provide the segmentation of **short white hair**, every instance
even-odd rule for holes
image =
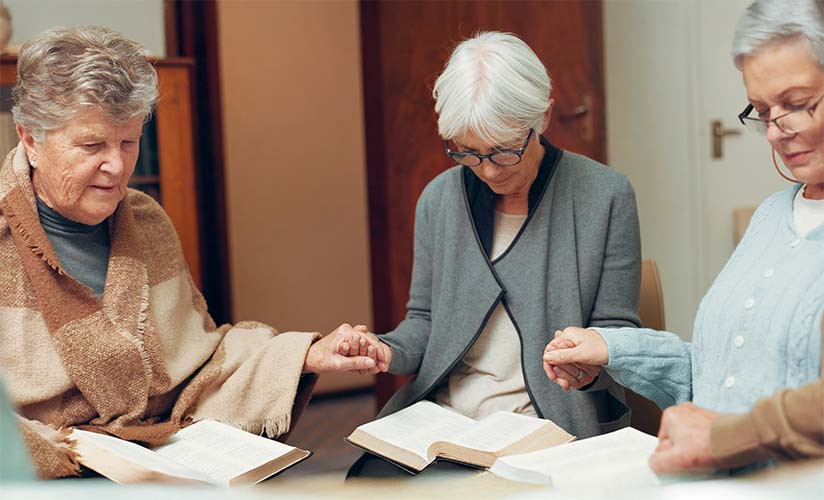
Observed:
[[[537,56],[525,42],[513,34],[497,32],[481,32],[459,43],[452,52],[443,71],[435,83],[433,92],[440,136],[446,140],[470,133],[489,144],[511,144],[523,139],[529,128],[541,133],[545,113],[550,106],[551,81],[546,68]]]
[[[765,46],[777,42],[804,39],[808,42],[812,57],[824,68],[824,0],[756,0],[747,8],[738,21],[733,42],[732,54],[736,68],[741,69],[744,57],[752,55]]]
[[[17,65],[17,80],[12,93],[14,103],[12,111],[15,122],[29,131],[40,142],[47,132],[63,127],[81,109],[92,107],[101,111],[113,121],[122,123],[137,117],[147,119],[154,108],[158,95],[156,70],[144,55],[142,46],[107,28],[96,26],[82,27],[55,27],[34,36],[21,47]]]

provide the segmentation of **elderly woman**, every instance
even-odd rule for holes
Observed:
[[[824,301],[824,105],[824,3],[807,0],[778,2],[756,0],[739,20],[732,52],[736,66],[742,71],[749,104],[740,116],[743,124],[766,137],[773,149],[773,162],[779,156],[797,184],[766,199],[756,211],[744,238],[704,298],[696,318],[692,346],[671,333],[636,329],[566,329],[550,346],[545,360],[553,364],[573,362],[601,365],[619,382],[664,407],[690,401],[665,411],[660,433],[661,443],[650,463],[661,473],[691,468],[734,468],[770,458],[795,458],[813,455],[824,456],[824,389],[821,380]],[[568,384],[568,376],[562,372],[557,381]]]
[[[456,46],[434,87],[439,133],[446,140],[445,153],[456,165],[435,178],[424,190],[417,205],[414,245],[414,263],[407,317],[395,330],[380,336],[391,374],[418,376],[395,394],[380,413],[386,415],[426,398],[475,419],[502,410],[550,419],[578,437],[592,436],[628,425],[628,411],[622,393],[608,377],[597,379],[578,368],[569,369],[577,387],[587,386],[587,391],[566,393],[550,381],[542,370],[542,351],[556,329],[581,322],[590,326],[639,327],[637,312],[640,281],[640,241],[633,188],[624,176],[587,158],[554,146],[541,135],[549,126],[552,108],[550,79],[542,62],[522,40],[511,34],[486,31]],[[351,474],[376,474],[376,461],[364,458],[352,469]]]
[[[161,207],[146,195],[126,187],[136,163],[142,126],[157,99],[157,75],[139,45],[105,28],[54,28],[31,39],[20,50],[13,111],[21,144],[7,156],[0,178],[0,266],[4,270],[0,300],[0,368],[21,418],[23,436],[41,476],[49,478],[77,474],[71,440],[60,430],[79,425],[144,443],[159,443],[184,423],[208,417],[272,437],[288,432],[294,399],[310,389],[315,376],[300,377],[302,373],[375,367],[374,359],[337,355],[338,343],[355,332],[347,324],[320,342],[316,333],[279,333],[266,325],[251,322],[217,328],[188,272],[174,228]]]

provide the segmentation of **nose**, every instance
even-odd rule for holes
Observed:
[[[125,160],[123,151],[113,151],[103,162],[100,166],[100,170],[114,176],[120,176],[125,170]]]
[[[491,159],[485,158],[480,166],[483,172],[484,177],[490,180],[494,180],[499,177],[503,169],[499,166],[489,160]]]

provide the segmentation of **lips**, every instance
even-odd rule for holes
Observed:
[[[793,153],[786,152],[782,155],[787,163],[792,163],[796,164],[798,163],[802,163],[807,160],[811,152],[812,151],[803,151],[799,152],[791,152]]]

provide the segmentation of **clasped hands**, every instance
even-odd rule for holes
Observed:
[[[373,374],[387,371],[392,357],[391,347],[380,341],[376,335],[369,332],[367,327],[363,325],[352,326],[348,324],[343,324],[329,334],[312,344],[306,357],[303,372],[319,373],[354,371],[364,374]]]
[[[662,415],[661,426],[658,433],[659,444],[649,461],[651,468],[658,474],[668,474],[708,470],[719,466],[712,453],[710,437],[712,425],[718,413],[698,407],[692,403],[686,402],[666,409]],[[609,354],[606,342],[597,331],[575,327],[569,327],[561,331],[556,331],[554,339],[547,345],[543,357],[544,370],[549,378],[561,386],[566,391],[572,388],[578,389],[591,383],[597,376],[601,366],[606,365],[609,361]]]
[[[579,389],[592,383],[598,376],[601,366],[608,362],[608,350],[604,341],[598,333],[592,330],[575,327],[568,327],[562,331],[557,329],[554,339],[548,343],[543,354],[543,368],[549,379],[556,383],[566,391],[573,389]]]

